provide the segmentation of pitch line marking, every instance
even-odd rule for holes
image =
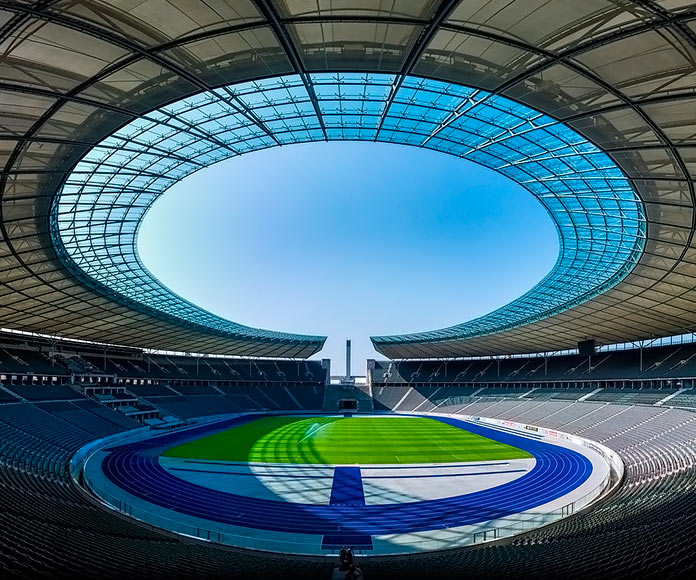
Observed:
[[[313,423],[306,435],[301,439],[297,442],[300,443],[302,442],[311,436],[315,434],[324,427],[330,424],[331,423],[318,424],[320,423]],[[319,428],[314,429],[315,426]]]

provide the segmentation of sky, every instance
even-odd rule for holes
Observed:
[[[167,190],[146,214],[139,233],[138,248],[145,266],[174,292],[213,313],[246,325],[282,331],[329,336],[323,351],[311,358],[331,358],[333,375],[345,373],[345,339],[352,339],[353,375],[364,375],[366,358],[384,358],[373,350],[368,336],[423,331],[454,325],[484,314],[511,301],[535,285],[552,268],[558,254],[558,237],[552,221],[541,204],[525,189],[490,169],[438,152],[400,145],[368,142],[331,142],[293,145],[259,151],[223,161],[188,176]]]

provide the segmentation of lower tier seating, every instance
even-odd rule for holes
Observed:
[[[68,472],[69,461],[75,451],[90,440],[127,429],[116,424],[124,418],[104,407],[102,414],[95,414],[92,405],[80,406],[65,402],[41,405],[26,403],[0,405],[0,555],[0,577],[5,578],[212,578],[328,578],[334,565],[329,561],[296,558],[289,563],[278,557],[208,546],[148,528],[100,507],[74,486]],[[115,422],[107,421],[108,413],[112,413]]]
[[[692,552],[696,529],[696,415],[682,410],[595,404],[581,402],[565,403],[553,401],[533,402],[523,401],[514,407],[488,402],[471,403],[463,413],[524,421],[577,434],[601,442],[617,451],[625,462],[626,472],[624,484],[617,493],[596,508],[535,532],[522,536],[508,544],[411,557],[404,560],[369,559],[362,562],[366,576],[390,579],[403,577],[454,578],[623,578],[641,577],[690,578],[696,571],[696,564]]]
[[[626,467],[625,481],[618,492],[596,508],[503,544],[394,559],[361,559],[366,578],[560,578],[576,579],[644,577],[647,573],[662,578],[691,577],[696,571],[693,549],[696,531],[696,413],[666,406],[624,405],[600,401],[554,398],[528,398],[518,391],[480,397],[474,389],[434,386],[414,392],[408,387],[385,387],[373,391],[376,408],[458,413],[518,420],[582,435],[613,448],[622,456]],[[0,532],[0,577],[72,578],[85,576],[104,578],[329,578],[334,564],[329,560],[279,556],[217,547],[156,530],[101,508],[74,485],[68,473],[69,459],[78,448],[91,440],[141,425],[89,399],[48,402],[22,402],[16,399],[0,403]],[[232,386],[215,394],[209,392],[148,396],[153,405],[165,399],[178,400],[183,407],[211,410],[213,403],[225,401],[240,410],[247,401],[292,411],[321,404],[323,391],[272,390],[243,393]]]

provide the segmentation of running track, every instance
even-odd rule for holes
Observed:
[[[376,535],[400,534],[470,525],[507,516],[537,507],[569,493],[588,479],[592,471],[591,462],[583,455],[573,450],[459,419],[429,416],[434,419],[527,451],[536,458],[536,464],[526,475],[506,484],[468,494],[438,499],[395,504],[361,505],[355,502],[324,505],[304,504],[247,497],[203,487],[178,478],[160,466],[158,458],[164,450],[174,445],[261,418],[264,415],[249,415],[108,449],[102,463],[102,470],[110,481],[125,491],[145,501],[183,514],[231,525],[279,532],[334,536],[338,534]]]

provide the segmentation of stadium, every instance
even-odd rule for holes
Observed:
[[[687,0],[61,0],[0,0],[0,577],[5,578],[473,578],[691,578],[696,572],[696,27],[696,4]],[[251,327],[216,315],[173,292],[146,267],[138,250],[139,227],[157,199],[186,177],[224,160],[280,146],[331,141],[392,143],[449,155],[488,168],[522,187],[542,205],[556,228],[559,250],[554,267],[532,289],[491,313],[435,330],[369,337],[380,358],[366,360],[364,375],[352,375],[349,340],[345,375],[331,375],[331,360],[319,357],[327,337]]]

